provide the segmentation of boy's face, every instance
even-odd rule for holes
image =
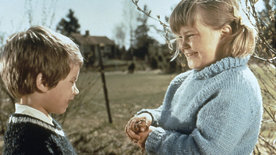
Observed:
[[[45,104],[46,105],[43,105],[44,108],[48,113],[61,114],[65,112],[68,106],[70,101],[74,99],[74,96],[78,94],[80,92],[79,91],[76,86],[76,82],[78,78],[80,67],[77,65],[72,65],[69,73],[66,78],[60,81],[59,82],[56,87],[53,88],[48,90],[45,95],[46,95],[47,100]]]
[[[203,24],[200,16],[199,15],[193,27],[191,26],[182,26],[180,30],[180,34],[179,34],[181,38],[178,41],[179,48],[183,54],[184,54],[187,59],[189,68],[194,69],[200,70],[207,66],[208,66],[216,61],[217,61],[216,54],[217,48],[220,40],[221,34],[219,30],[214,30],[211,28]]]

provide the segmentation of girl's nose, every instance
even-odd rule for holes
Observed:
[[[182,39],[180,43],[180,49],[182,50],[189,49],[191,47],[189,42],[186,40]]]
[[[182,42],[182,48],[184,49],[186,49],[190,48],[190,41],[189,43],[188,39],[183,39]]]

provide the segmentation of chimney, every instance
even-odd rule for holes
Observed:
[[[85,34],[86,37],[89,36],[89,30],[87,30],[86,29]]]

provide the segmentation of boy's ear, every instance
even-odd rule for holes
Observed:
[[[221,30],[222,36],[226,36],[232,34],[232,29],[230,25],[228,24],[227,24],[223,26]]]
[[[36,86],[38,90],[44,93],[45,92],[49,89],[48,88],[44,83],[43,85],[42,77],[43,77],[42,73],[40,73],[37,75],[36,82]]]

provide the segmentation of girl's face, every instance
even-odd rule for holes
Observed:
[[[221,33],[222,34],[220,30],[215,30],[208,26],[204,25],[200,16],[197,16],[197,19],[193,27],[191,26],[185,26],[181,27],[178,42],[179,49],[180,49],[187,59],[188,64],[189,68],[193,69],[200,70],[209,65],[217,61],[216,53],[219,49],[218,50],[218,45],[220,41],[221,37]]]

